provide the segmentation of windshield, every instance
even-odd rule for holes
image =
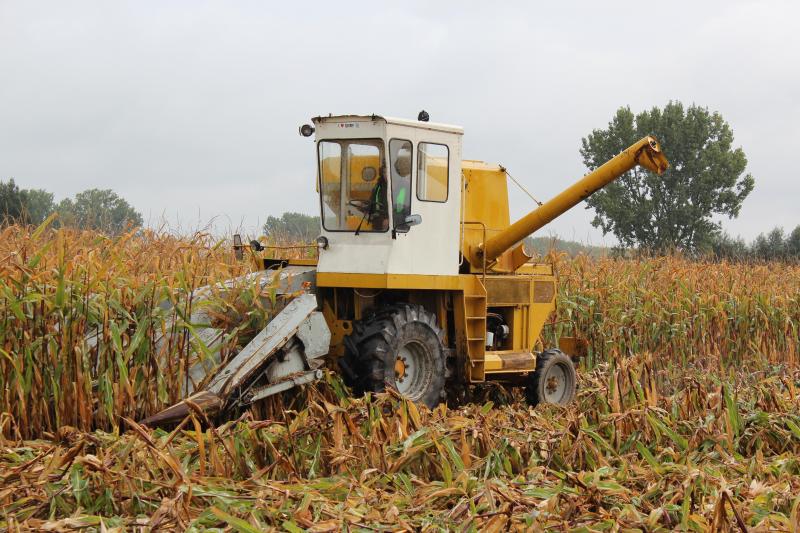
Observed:
[[[384,150],[382,140],[360,139],[356,140],[328,140],[320,141],[318,147],[323,227],[329,231],[383,232],[388,230],[389,225],[386,192],[387,187],[384,164]]]

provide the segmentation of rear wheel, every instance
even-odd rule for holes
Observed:
[[[397,304],[383,309],[355,325],[353,334],[345,339],[346,352],[341,365],[350,385],[359,393],[369,391],[378,392],[392,386],[406,398],[433,408],[445,398],[446,350],[443,344],[443,332],[437,324],[436,316],[426,310],[422,306],[410,304]]]
[[[530,405],[536,405],[540,403],[549,403],[563,405],[569,404],[575,397],[577,385],[577,378],[574,365],[569,357],[559,350],[555,349],[546,350],[538,355],[536,369],[525,389],[526,399]]]

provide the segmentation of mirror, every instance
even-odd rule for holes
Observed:
[[[421,215],[417,214],[413,214],[407,216],[404,221],[404,225],[411,227],[411,226],[415,226],[421,224],[422,220],[422,219]]]
[[[403,232],[403,233],[408,232],[411,226],[415,226],[421,224],[422,220],[421,215],[417,214],[413,214],[405,217],[403,221],[396,224],[392,231],[392,240],[397,238],[398,231]]]
[[[377,170],[373,167],[367,166],[362,169],[362,180],[365,182],[370,182],[375,179],[377,175]]]

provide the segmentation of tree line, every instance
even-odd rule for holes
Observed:
[[[734,146],[733,130],[720,113],[695,105],[685,107],[682,103],[670,101],[662,108],[656,107],[637,113],[624,106],[617,110],[606,128],[594,130],[582,140],[579,152],[588,171],[592,171],[646,135],[653,135],[659,140],[670,163],[669,169],[660,176],[638,166],[586,199],[586,208],[595,210],[592,225],[617,238],[622,253],[658,255],[676,252],[694,256],[712,255],[732,259],[795,259],[799,257],[800,225],[787,235],[781,227],[761,235],[750,245],[723,232],[719,217],[737,218],[744,201],[755,187],[755,178],[746,171],[747,159],[742,148]],[[19,189],[12,180],[0,183],[0,224],[11,220],[38,224],[53,212],[59,213],[58,223],[118,233],[128,227],[142,225],[142,216],[111,190],[91,189],[55,203],[51,193],[37,189]],[[309,243],[318,235],[319,217],[286,211],[279,217],[269,216],[263,229],[274,240]]]
[[[732,237],[725,232],[717,236],[711,246],[711,252],[715,257],[733,260],[771,260],[800,261],[800,224],[789,233],[785,233],[783,228],[777,227],[767,233],[761,233],[749,245],[740,237]]]
[[[109,189],[89,189],[76,194],[73,198],[65,198],[56,203],[53,193],[40,189],[20,189],[13,178],[6,181],[0,180],[0,224],[8,224],[17,223],[39,225],[54,213],[58,214],[53,223],[57,226],[66,226],[103,231],[114,235],[142,225],[143,221],[141,214],[137,211],[125,200]]]

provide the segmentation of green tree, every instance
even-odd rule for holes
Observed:
[[[746,242],[740,237],[734,238],[725,232],[721,232],[713,236],[709,248],[715,257],[739,261],[747,259],[750,255],[750,250]]]
[[[22,197],[23,209],[23,216],[25,221],[31,224],[38,225],[42,223],[55,209],[54,197],[53,193],[40,189],[25,189],[20,191]]]
[[[0,224],[9,224],[19,220],[23,211],[23,198],[20,190],[11,177],[8,182],[0,181]]]
[[[751,248],[754,256],[760,259],[768,260],[783,259],[787,257],[788,239],[784,240],[784,233],[783,229],[779,227],[775,227],[767,234],[760,234],[755,240]]]
[[[732,149],[733,131],[720,114],[695,105],[685,108],[680,102],[669,102],[663,110],[656,107],[636,115],[627,107],[620,108],[606,129],[594,131],[582,141],[581,155],[587,168],[593,170],[644,136],[653,135],[660,141],[671,166],[661,177],[638,167],[587,199],[588,208],[596,210],[593,225],[614,234],[624,246],[637,246],[660,252],[675,248],[691,251],[709,247],[713,237],[721,228],[712,218],[716,215],[737,216],[743,201],[753,189],[755,179],[749,174],[744,174],[747,160],[741,148]]]
[[[787,238],[785,243],[786,249],[788,254],[796,259],[800,259],[800,225],[798,225],[791,233]]]
[[[84,229],[92,229],[117,234],[142,225],[142,216],[126,201],[111,190],[91,189],[77,194],[73,200],[67,198],[61,201],[55,209],[59,214],[59,224],[78,227]]]
[[[320,220],[318,216],[314,216],[292,212],[284,212],[280,218],[272,216],[269,216],[263,228],[265,234],[278,240],[297,242],[311,242],[319,235],[320,229]]]

